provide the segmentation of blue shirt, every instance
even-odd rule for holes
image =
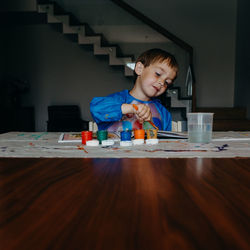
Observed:
[[[121,109],[121,105],[125,103],[130,104],[145,104],[149,106],[151,110],[152,116],[152,120],[157,127],[161,130],[171,131],[171,123],[172,119],[170,114],[164,106],[160,103],[159,99],[155,98],[149,101],[142,101],[137,99],[130,95],[128,90],[122,90],[124,91],[114,93],[105,97],[94,97],[90,104],[90,109],[92,116],[94,120],[97,124],[99,130],[120,131],[128,129],[140,129],[142,125],[138,122],[133,114],[129,114],[123,115]]]

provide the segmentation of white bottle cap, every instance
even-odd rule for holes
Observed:
[[[159,143],[159,139],[153,138],[155,139],[148,139],[146,140],[146,144],[153,145],[154,145]]]
[[[107,140],[103,140],[102,143],[103,146],[107,146],[114,145],[114,140],[109,139]]]
[[[144,139],[135,139],[132,141],[134,145],[140,145],[144,144]]]
[[[99,146],[99,141],[97,140],[88,140],[90,141],[86,141],[86,146]]]
[[[120,146],[126,146],[124,147],[128,146],[132,146],[132,141],[120,141]]]

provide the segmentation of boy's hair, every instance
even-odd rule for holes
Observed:
[[[165,61],[169,67],[175,69],[177,72],[178,70],[178,64],[174,56],[171,54],[161,49],[155,48],[153,49],[151,49],[144,52],[137,58],[136,63],[139,62],[140,62],[145,66],[143,67],[148,67],[149,65],[154,63],[157,62],[161,62]],[[134,74],[136,80],[137,76],[137,75],[134,70]]]

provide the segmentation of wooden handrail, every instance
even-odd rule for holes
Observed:
[[[118,5],[125,10],[155,30],[175,43],[182,48],[190,53],[190,54],[193,53],[193,49],[190,45],[183,41],[161,26],[156,23],[152,20],[144,15],[140,12],[135,9],[123,1],[121,0],[110,0],[113,2]]]

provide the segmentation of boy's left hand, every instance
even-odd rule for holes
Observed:
[[[137,109],[135,113],[136,116],[140,123],[143,123],[145,121],[150,121],[152,118],[152,114],[150,109],[149,106],[148,106],[144,104],[138,104],[136,105]]]

